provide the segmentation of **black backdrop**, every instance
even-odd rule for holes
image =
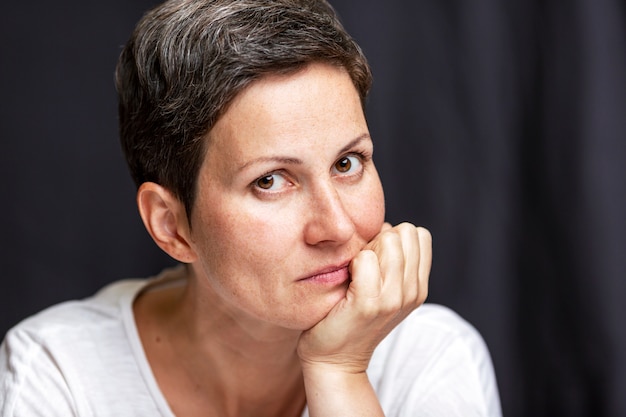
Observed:
[[[334,0],[347,27],[363,47],[373,67],[375,82],[367,112],[377,151],[376,158],[385,188],[389,221],[407,220],[429,227],[434,235],[435,254],[429,301],[450,305],[473,323],[484,336],[493,354],[505,416],[626,416],[626,168],[626,5],[620,0],[473,1],[409,0]],[[157,2],[145,0],[111,0],[104,2],[34,0],[4,4],[0,19],[0,195],[1,277],[0,294],[0,335],[22,318],[58,301],[87,296],[108,282],[127,276],[147,276],[172,263],[150,241],[135,212],[133,190],[117,143],[116,106],[112,77],[116,56],[142,11]]]

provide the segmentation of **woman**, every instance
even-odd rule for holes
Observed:
[[[149,280],[128,280],[112,284],[89,299],[55,307],[18,325],[7,335],[1,351],[2,415],[187,416],[259,416],[500,415],[497,390],[488,353],[477,331],[444,307],[424,305],[431,262],[430,233],[411,224],[385,225],[382,187],[372,159],[373,147],[362,108],[372,80],[362,51],[344,31],[330,6],[321,0],[173,0],[160,5],[143,17],[121,55],[117,71],[122,145],[137,186],[137,202],[143,223],[157,245],[182,264]]]

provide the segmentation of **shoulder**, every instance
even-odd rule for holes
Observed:
[[[85,338],[86,334],[91,334],[95,331],[99,331],[113,324],[119,324],[124,298],[131,298],[143,284],[143,280],[126,280],[111,284],[101,290],[93,296],[82,300],[67,301],[48,308],[24,320],[11,329],[6,335],[5,342],[14,347],[27,348],[31,345],[47,345],[59,340],[66,342],[74,338]]]
[[[387,402],[389,409],[388,415],[409,415],[412,410],[422,410],[420,415],[431,415],[423,410],[431,410],[434,415],[457,415],[500,416],[499,397],[492,364],[488,348],[477,329],[451,309],[440,305],[424,304],[409,316],[381,342],[373,356],[368,372],[373,383],[377,388],[381,402]]]
[[[132,295],[144,284],[139,279],[112,283],[93,296],[83,300],[65,302],[49,308],[21,322],[7,333],[0,349],[0,415],[35,414],[39,411],[47,410],[46,415],[68,415],[83,414],[80,399],[76,394],[84,389],[85,375],[98,376],[93,374],[104,362],[103,353],[120,351],[126,339],[126,330],[123,315],[123,302],[126,297],[131,304]]]

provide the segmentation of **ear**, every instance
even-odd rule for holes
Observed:
[[[153,182],[146,182],[141,185],[137,193],[137,202],[141,218],[148,232],[159,247],[173,258],[184,263],[190,263],[196,260],[197,256],[190,242],[190,232],[184,205],[167,189]]]

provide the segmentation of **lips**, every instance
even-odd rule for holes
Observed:
[[[298,280],[299,281],[327,285],[332,285],[341,284],[349,280],[350,276],[348,267],[350,262],[345,262],[344,264],[326,267]]]

